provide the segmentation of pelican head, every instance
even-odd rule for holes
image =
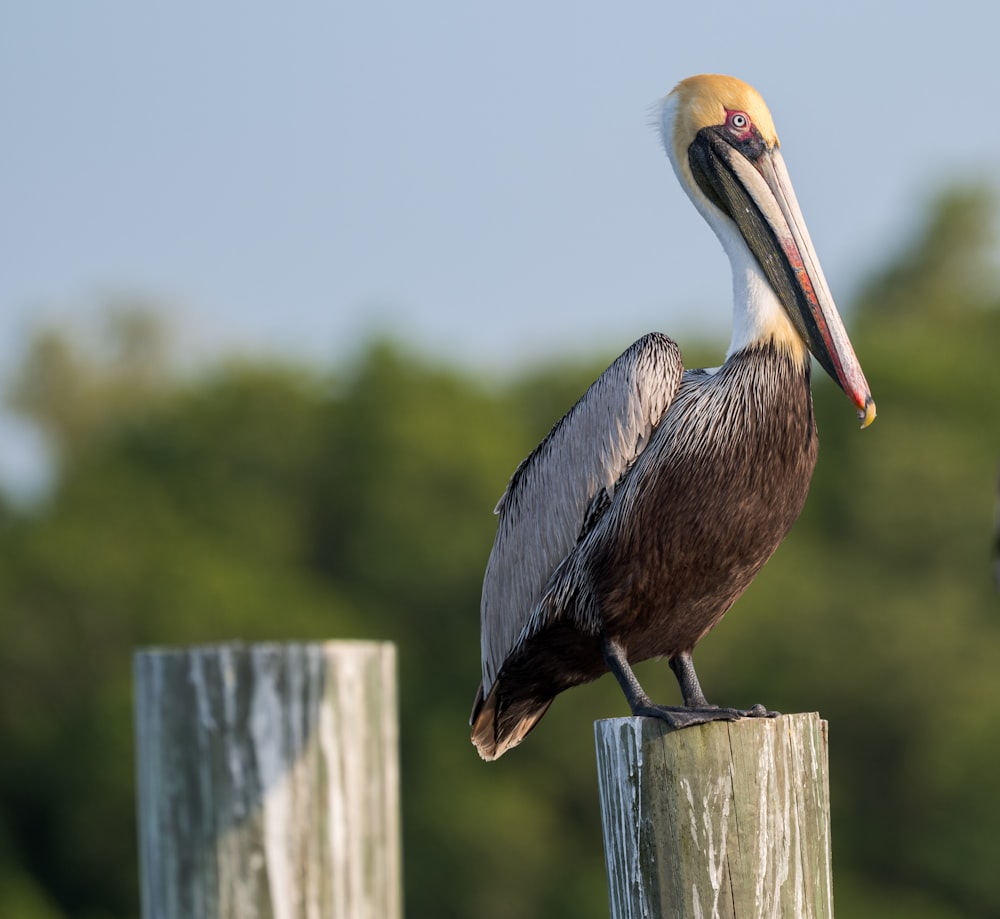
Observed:
[[[723,75],[699,75],[681,81],[662,103],[660,126],[664,145],[680,183],[721,241],[732,263],[735,294],[734,329],[730,352],[770,341],[805,362],[807,348],[856,405],[864,428],[875,419],[875,404],[828,287],[800,211],[781,153],[772,117],[759,92],[742,81]]]

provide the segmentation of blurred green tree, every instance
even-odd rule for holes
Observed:
[[[59,470],[51,495],[28,511],[0,506],[0,913],[34,919],[137,916],[129,657],[136,646],[214,641],[366,637],[396,640],[400,651],[406,909],[414,917],[607,916],[590,722],[626,712],[615,681],[605,679],[560,698],[527,744],[490,766],[477,759],[465,725],[479,676],[478,599],[494,525],[490,512],[513,469],[613,356],[492,381],[424,361],[381,339],[332,375],[269,361],[223,362],[180,376],[171,365],[169,339],[155,317],[118,313],[98,347],[60,331],[41,330],[13,387],[13,403],[44,429]],[[1000,323],[990,236],[993,204],[986,189],[968,188],[942,194],[903,251],[860,292],[852,335],[878,400],[880,420],[862,434],[852,430],[853,412],[839,390],[816,375],[822,453],[807,508],[786,544],[717,631],[699,647],[699,673],[711,697],[738,705],[760,701],[786,711],[818,709],[830,720],[837,911],[862,919],[890,914],[926,919],[1000,915],[1000,890],[995,880],[1000,794],[992,777],[1000,745],[1000,701],[995,677],[1000,641],[989,559],[998,440],[1000,377],[993,368]],[[677,700],[666,666],[652,662],[639,671],[655,696]]]

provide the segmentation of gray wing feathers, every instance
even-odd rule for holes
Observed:
[[[675,395],[683,370],[680,352],[675,343],[665,335],[649,334],[632,345],[591,386],[534,451],[518,466],[497,506],[498,530],[485,575],[481,605],[483,692],[487,693],[509,653],[521,641],[551,574],[576,545],[590,508],[604,490],[603,503],[612,497],[618,480],[648,443],[648,439]]]

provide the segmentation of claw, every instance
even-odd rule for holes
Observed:
[[[766,709],[762,704],[758,703],[753,706],[749,709],[740,711],[741,717],[756,718],[774,718],[782,716],[780,712]]]

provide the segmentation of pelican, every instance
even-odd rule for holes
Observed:
[[[691,652],[737,600],[781,542],[803,508],[818,451],[810,385],[810,352],[856,406],[863,429],[876,417],[874,401],[820,267],[785,167],[771,115],[759,93],[740,79],[701,74],[681,81],[660,105],[659,126],[665,151],[685,191],[718,237],[731,263],[734,293],[733,332],[726,359],[719,368],[684,370],[678,345],[661,333],[647,334],[616,359],[514,472],[497,506],[498,529],[484,578],[481,608],[482,679],[471,717],[472,739],[484,760],[493,760],[521,742],[560,692],[610,672],[617,677],[633,715],[659,718],[678,729],[704,722],[776,715],[758,704],[746,710],[711,705],[701,690]],[[683,706],[655,705],[638,682],[631,664],[666,657],[679,685]]]

